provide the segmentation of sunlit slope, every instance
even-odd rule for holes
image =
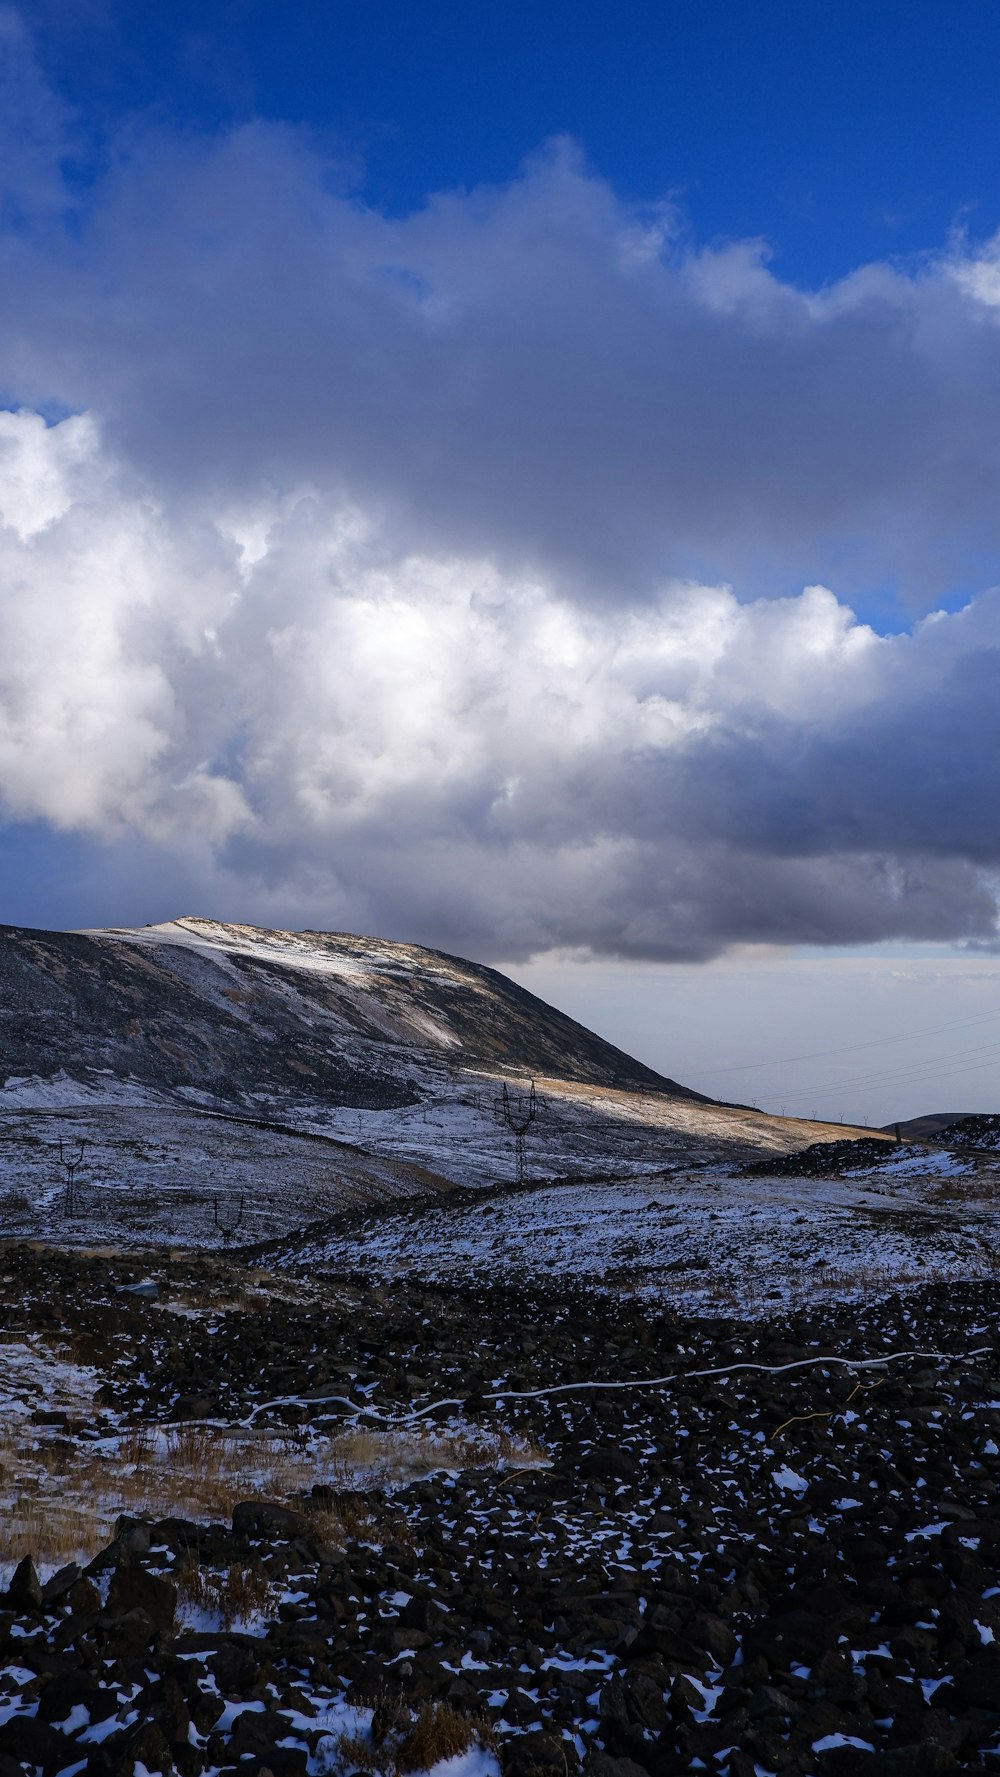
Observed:
[[[107,1092],[127,1087],[192,1096],[227,1107],[280,1110],[303,1102],[386,1110],[416,1102],[415,1078],[427,1065],[553,1075],[583,1084],[701,1099],[632,1059],[492,969],[415,946],[341,934],[280,932],[187,918],[159,926],[74,933],[0,927],[0,1071],[6,1081],[64,1077]]]

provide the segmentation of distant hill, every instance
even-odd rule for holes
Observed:
[[[156,926],[69,933],[0,926],[0,1085],[65,1078],[109,1098],[130,1087],[223,1109],[277,1116],[304,1104],[384,1109],[412,1104],[421,1097],[417,1079],[430,1065],[437,1075],[448,1066],[559,1077],[580,1084],[666,1094],[705,1105],[714,1102],[652,1071],[492,969],[418,946],[342,934],[274,931],[189,917]]]
[[[884,1132],[893,1136],[898,1129],[901,1138],[908,1140],[933,1140],[943,1135],[944,1131],[953,1125],[963,1121],[970,1113],[948,1112],[950,1113],[931,1113],[889,1124],[883,1125]]]

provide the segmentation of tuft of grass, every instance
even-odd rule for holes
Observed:
[[[429,1770],[442,1761],[458,1756],[476,1747],[496,1751],[499,1744],[495,1731],[485,1718],[464,1713],[441,1699],[422,1704],[417,1715],[402,1705],[391,1713],[396,1717],[377,1738],[371,1733],[342,1733],[334,1739],[333,1766],[344,1777],[359,1771],[375,1777],[406,1777],[413,1772]]]
[[[496,1750],[498,1742],[492,1726],[483,1718],[467,1715],[457,1710],[445,1701],[435,1700],[422,1705],[415,1722],[398,1747],[395,1757],[395,1771],[398,1777],[406,1773],[430,1769],[440,1762],[462,1754],[476,1746],[486,1749]]]
[[[277,1594],[273,1584],[258,1563],[250,1565],[234,1564],[222,1572],[202,1567],[191,1556],[174,1570],[181,1612],[205,1611],[218,1619],[226,1632],[237,1625],[247,1625],[273,1611],[276,1606]]]

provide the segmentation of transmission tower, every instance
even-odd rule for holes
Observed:
[[[59,1143],[60,1162],[64,1176],[64,1195],[63,1212],[65,1216],[70,1217],[83,1210],[84,1204],[82,1189],[75,1178],[83,1160],[87,1141],[81,1138],[75,1158],[69,1158],[61,1137]]]
[[[511,1093],[505,1081],[502,1087],[502,1094],[495,1102],[495,1116],[514,1134],[518,1184],[523,1184],[525,1175],[525,1139],[527,1131],[538,1115],[539,1104],[533,1079],[528,1093]]]
[[[224,1241],[228,1242],[240,1227],[243,1221],[245,1204],[245,1194],[241,1192],[238,1208],[234,1212],[231,1208],[228,1214],[224,1213],[220,1215],[220,1203],[217,1197],[213,1199],[213,1217],[214,1225],[222,1235]]]

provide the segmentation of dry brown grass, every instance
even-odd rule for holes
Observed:
[[[412,1728],[402,1741],[397,1753],[395,1769],[399,1774],[430,1769],[441,1761],[460,1755],[475,1746],[495,1749],[497,1745],[495,1733],[485,1719],[464,1714],[442,1700],[423,1704]]]
[[[237,1501],[255,1496],[291,1501],[321,1481],[340,1491],[397,1484],[437,1468],[489,1467],[500,1463],[542,1461],[542,1453],[503,1434],[440,1434],[430,1430],[371,1431],[354,1429],[319,1438],[303,1433],[227,1429],[200,1422],[132,1427],[96,1446],[21,1420],[9,1420],[0,1431],[0,1563],[11,1565],[28,1552],[45,1567],[92,1556],[109,1541],[118,1513],[155,1518],[179,1516],[198,1522],[228,1520]],[[316,1518],[318,1536],[339,1546],[350,1540],[406,1540],[406,1518],[374,1504],[346,1505]]]
[[[380,1734],[341,1734],[334,1742],[334,1767],[346,1777],[356,1771],[384,1777],[406,1777],[407,1773],[429,1770],[440,1762],[462,1754],[477,1746],[496,1751],[498,1744],[497,1736],[487,1719],[458,1711],[444,1700],[424,1703],[416,1715],[401,1707],[391,1725]]]
[[[102,1513],[83,1501],[69,1502],[27,1495],[15,1498],[0,1518],[0,1567],[10,1570],[27,1554],[31,1554],[38,1568],[59,1568],[74,1559],[90,1560],[110,1540],[114,1519],[113,1512]]]
[[[234,1564],[221,1573],[201,1566],[190,1556],[175,1569],[179,1606],[182,1617],[194,1612],[206,1612],[219,1620],[226,1631],[239,1624],[249,1624],[256,1618],[270,1614],[276,1607],[278,1594],[273,1584],[259,1566]]]

